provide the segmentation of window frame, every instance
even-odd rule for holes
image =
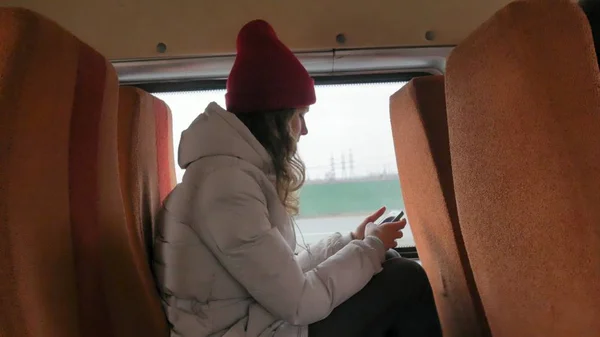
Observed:
[[[446,61],[454,46],[432,46],[428,47],[396,47],[353,49],[340,49],[295,52],[295,54],[313,77],[343,75],[356,75],[410,72],[423,72],[431,74],[444,74],[446,65]],[[138,60],[132,59],[112,60],[120,81],[124,85],[135,85],[153,82],[174,82],[204,80],[222,80],[226,79],[235,61],[235,55],[206,55],[208,56]]]
[[[424,72],[398,72],[394,73],[357,74],[341,75],[319,76],[314,76],[315,85],[332,85],[355,84],[369,84],[399,82],[407,82],[416,77],[427,76],[433,75],[432,73]],[[222,90],[226,90],[226,80],[222,79],[216,80],[211,80],[199,79],[197,80],[186,80],[150,82],[140,83],[132,85],[133,86],[150,93],[184,92],[201,91]]]

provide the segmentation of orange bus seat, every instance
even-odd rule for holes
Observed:
[[[158,158],[157,157],[159,178],[158,178],[161,204],[166,199],[169,194],[174,188],[177,182],[176,176],[174,155],[173,132],[172,117],[171,110],[165,102],[159,99],[153,98],[153,109],[155,113],[156,121],[156,142]]]
[[[2,318],[8,321],[2,327],[8,336],[105,336],[110,329],[109,316],[105,302],[101,272],[101,224],[103,220],[101,205],[104,182],[100,179],[104,171],[104,162],[101,157],[104,132],[101,126],[110,122],[106,119],[117,112],[118,81],[114,69],[102,56],[51,21],[30,11],[14,8],[0,9],[1,38],[3,42],[1,68],[2,129],[3,147],[1,163],[6,172],[1,184],[3,213],[2,238],[7,241],[2,247],[10,247],[2,257],[7,275],[3,275],[2,293],[7,299],[2,302]]]
[[[116,72],[110,63],[101,55],[87,45],[80,43],[80,50],[76,91],[71,122],[71,129],[69,169],[71,200],[71,219],[74,236],[75,260],[79,292],[79,311],[82,335],[103,337],[113,330],[109,310],[106,301],[106,288],[103,281],[103,271],[106,267],[103,262],[103,251],[113,249],[109,245],[105,245],[102,239],[104,224],[114,222],[111,215],[119,211],[106,206],[116,196],[112,187],[117,176],[113,174],[110,152],[116,152],[111,143],[116,141],[116,115],[118,107],[118,81]]]
[[[77,292],[69,206],[69,142],[71,114],[77,73],[78,43],[75,38],[53,23],[32,12],[16,8],[0,8],[0,278],[0,336],[19,337],[81,336],[78,326]]]
[[[407,215],[415,240],[420,258],[432,285],[444,335],[449,337],[480,336],[490,336],[489,329],[473,277],[469,261],[465,249],[459,225],[454,194],[448,137],[443,76],[427,76],[413,79],[390,98],[390,115],[398,168]]]
[[[543,1],[516,1],[498,12],[456,47],[447,62],[446,85],[450,149],[460,224],[479,293],[494,337],[531,337],[598,336],[600,329],[600,156],[600,79],[591,32],[585,16],[577,4],[567,0]]]
[[[600,3],[596,0],[579,0],[578,2],[580,6],[584,12],[586,16],[592,32],[595,50],[597,59],[600,59],[599,54],[600,56]]]
[[[111,250],[112,255],[106,261],[114,261],[104,277],[109,283],[110,292],[107,297],[113,320],[116,336],[128,336],[137,335],[162,337],[170,335],[166,318],[162,308],[160,298],[151,270],[150,260],[152,253],[154,222],[163,200],[175,185],[175,176],[171,135],[170,112],[165,103],[147,93],[132,87],[121,87],[119,94],[118,134],[119,174],[125,218],[123,222],[107,223],[107,239],[113,246]]]

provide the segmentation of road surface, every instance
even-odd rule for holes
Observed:
[[[306,244],[311,244],[336,232],[346,233],[352,231],[364,220],[365,216],[341,216],[337,217],[329,217],[313,218],[297,219],[296,222],[300,230],[296,229],[297,235],[297,241],[299,245],[303,245],[303,237]],[[414,239],[408,224],[403,231],[404,236],[399,241],[399,247],[415,246]]]

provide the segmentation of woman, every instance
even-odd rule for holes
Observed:
[[[212,102],[182,135],[179,150],[179,165],[186,170],[183,180],[167,198],[158,226],[154,267],[173,336],[193,337],[216,336],[275,336],[279,337],[304,336],[441,336],[432,294],[425,274],[418,264],[399,258],[385,259],[385,251],[395,246],[406,221],[395,222],[377,226],[372,223],[385,212],[384,207],[369,217],[353,232],[344,235],[337,233],[296,255],[296,240],[290,216],[298,212],[298,201],[294,194],[304,183],[304,166],[296,154],[297,142],[307,132],[304,115],[315,101],[314,83],[305,69],[287,47],[282,44],[268,23],[258,20],[247,24],[240,32],[237,42],[238,53],[227,83],[226,111]]]

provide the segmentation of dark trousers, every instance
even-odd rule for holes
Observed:
[[[442,337],[441,329],[430,284],[425,272],[418,263],[399,257],[394,257],[386,260],[383,265],[383,271],[373,277],[371,281],[359,292],[333,310],[329,316],[321,321],[309,325],[309,337],[330,337],[334,336],[355,337]]]

